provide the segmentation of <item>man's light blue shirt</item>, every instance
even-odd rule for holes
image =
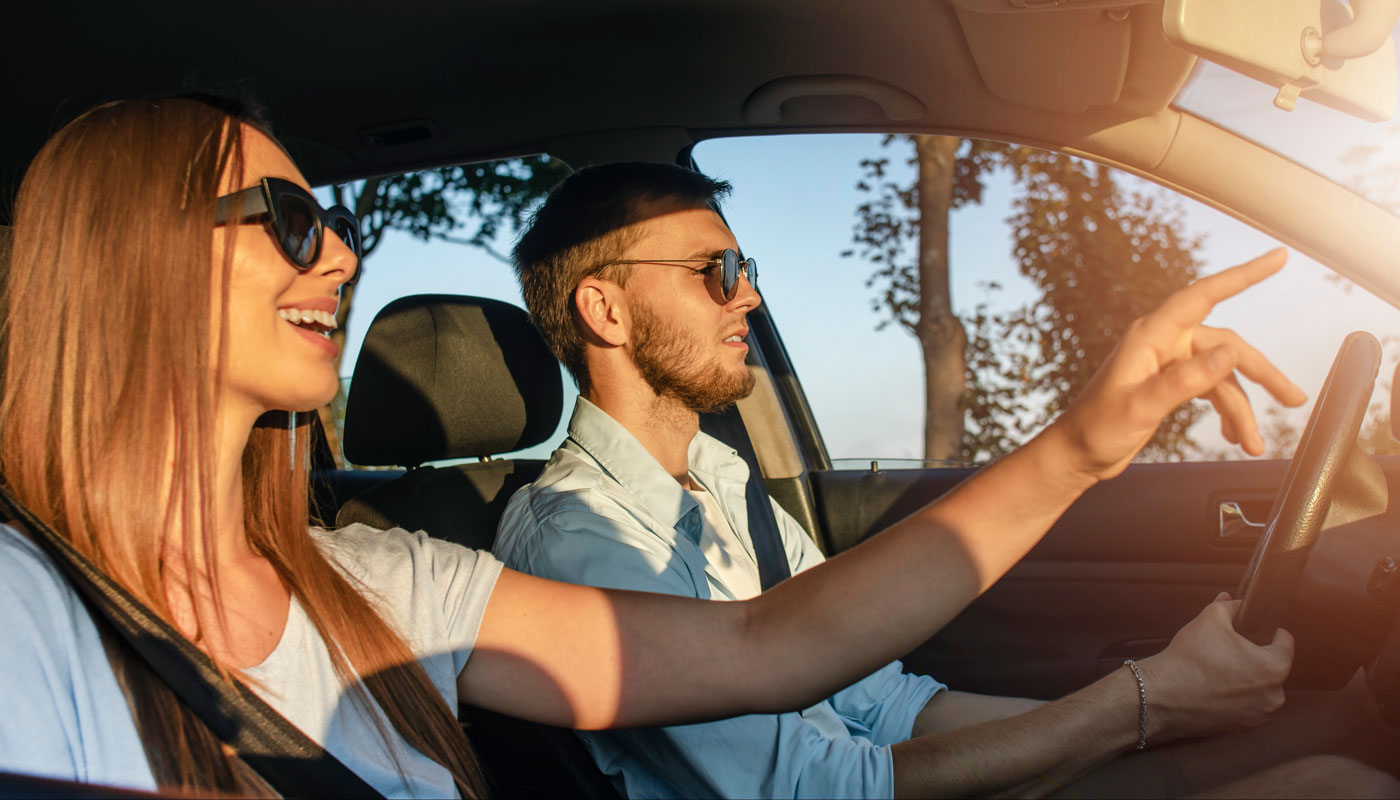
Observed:
[[[702,512],[697,502],[622,425],[585,399],[578,398],[566,442],[556,451],[537,481],[516,493],[501,520],[494,552],[511,568],[551,579],[610,588],[647,591],[709,599],[733,599],[735,595],[700,550]],[[615,778],[629,797],[892,797],[893,768],[889,745],[909,738],[916,715],[943,685],[928,677],[903,674],[895,661],[802,713],[745,716],[704,724],[579,734],[602,770]],[[744,496],[749,467],[729,446],[700,432],[687,451],[691,474],[717,501],[740,541],[753,555]],[[806,532],[777,503],[772,503],[785,552],[794,575],[821,562],[822,555]]]

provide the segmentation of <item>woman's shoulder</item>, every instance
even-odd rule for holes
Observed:
[[[390,528],[382,530],[360,523],[340,528],[311,528],[311,536],[343,566],[356,572],[380,572],[404,566],[416,566],[426,570],[432,567],[451,566],[474,570],[478,562],[494,562],[497,556],[428,535],[425,531],[407,531],[402,528]]]
[[[469,548],[429,536],[424,531],[411,532],[400,529],[381,530],[358,524],[332,530],[312,528],[312,533],[328,556],[391,612],[411,641],[428,649],[459,651],[470,648],[494,585],[503,566],[491,553]]]
[[[8,621],[24,618],[43,625],[71,621],[72,612],[82,609],[85,618],[86,613],[75,591],[50,559],[27,536],[11,526],[0,524],[0,615]]]
[[[56,566],[27,536],[12,527],[0,525],[0,646],[0,707],[7,709],[0,721],[0,769],[72,780],[155,789],[123,695],[108,662],[97,628],[81,599]]]
[[[85,658],[94,647],[101,648],[95,624],[78,594],[51,559],[23,533],[8,525],[0,525],[0,618],[6,621],[0,628],[0,649],[11,656],[3,661],[13,668],[16,659],[52,662],[56,665],[73,658]]]
[[[490,552],[474,549],[433,537],[422,531],[411,532],[398,528],[381,530],[358,523],[338,529],[311,528],[311,532],[322,548],[347,573],[381,595],[392,595],[417,587],[434,584],[446,589],[461,589],[465,583],[493,585],[502,565]]]
[[[380,529],[357,523],[345,527],[332,529],[312,527],[310,532],[325,552],[333,556],[342,566],[357,573],[375,573],[407,567],[421,569],[448,566],[473,569],[481,562],[496,561],[492,554],[433,537],[423,531],[408,531],[402,528]]]

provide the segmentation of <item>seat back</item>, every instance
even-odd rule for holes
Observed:
[[[474,548],[489,549],[509,495],[537,476],[544,462],[528,460],[488,460],[446,467],[421,466],[428,461],[492,456],[541,443],[554,432],[562,412],[562,386],[558,365],[521,309],[496,300],[445,295],[420,295],[398,299],[379,312],[366,334],[348,395],[343,443],[347,459],[358,465],[408,467],[409,473],[349,499],[336,515],[339,526],[359,522],[380,528],[397,526],[421,531]]]
[[[408,530],[423,530],[434,536],[475,549],[491,550],[497,525],[511,494],[538,476],[543,466],[543,460],[498,460],[441,467],[423,467],[411,470],[404,475],[353,497],[340,507],[335,523],[342,526],[357,522],[381,529],[399,527]]]

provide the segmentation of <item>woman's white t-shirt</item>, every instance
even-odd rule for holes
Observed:
[[[155,786],[125,700],[112,673],[95,626],[75,593],[45,556],[24,535],[0,525],[0,729],[0,770],[94,783],[150,789]],[[323,549],[402,634],[437,689],[454,712],[457,704],[456,679],[469,657],[501,565],[491,554],[400,530],[381,531],[356,525],[335,531],[311,530]],[[392,742],[388,749],[373,720],[348,698],[334,672],[326,646],[294,598],[280,642],[262,663],[246,671],[257,692],[274,708],[387,797],[440,797],[457,795],[448,771],[402,741],[377,706],[374,710]]]

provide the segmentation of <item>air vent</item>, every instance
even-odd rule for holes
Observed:
[[[379,148],[391,148],[437,138],[441,135],[437,125],[429,120],[412,120],[384,124],[362,129],[360,133],[363,139],[372,146]]]

